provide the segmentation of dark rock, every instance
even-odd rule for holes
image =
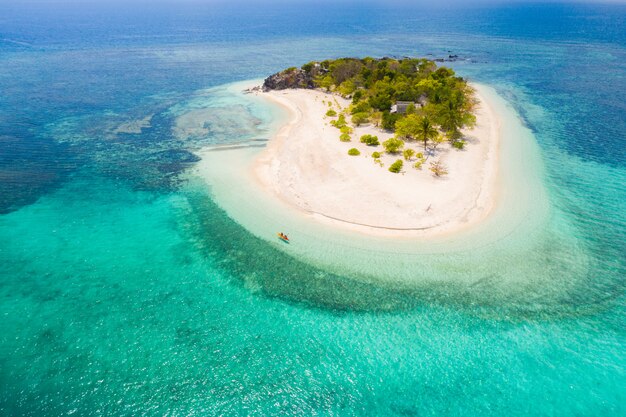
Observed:
[[[255,86],[255,87],[244,89],[243,92],[245,94],[249,94],[256,93],[261,91],[261,87],[259,86]]]
[[[315,89],[314,77],[311,72],[307,72],[302,69],[295,68],[291,68],[269,76],[269,77],[264,80],[263,87],[263,91],[274,90],[278,90],[298,88],[309,89]]]
[[[441,63],[442,62],[454,62],[459,60],[460,59],[458,55],[455,55],[451,54],[444,58],[437,58],[433,59],[433,61]]]

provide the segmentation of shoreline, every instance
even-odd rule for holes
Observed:
[[[237,100],[266,115],[264,130],[270,134],[252,137],[235,145],[214,145],[205,147],[196,153],[202,158],[189,173],[191,187],[201,186],[227,216],[254,236],[300,260],[339,274],[357,274],[361,280],[387,281],[402,285],[418,280],[444,275],[451,281],[466,282],[468,277],[463,271],[475,271],[473,280],[479,280],[495,272],[485,265],[499,265],[506,267],[502,262],[523,253],[528,258],[544,252],[536,247],[551,215],[550,202],[543,183],[544,173],[540,150],[532,132],[524,126],[515,109],[490,86],[481,85],[481,95],[490,103],[501,122],[501,140],[498,145],[497,178],[497,192],[492,194],[494,202],[489,213],[484,219],[470,227],[428,235],[422,231],[412,232],[374,229],[379,233],[363,233],[357,229],[338,227],[334,222],[318,219],[282,201],[258,185],[252,168],[267,146],[259,147],[259,141],[275,136],[290,119],[284,109],[257,95],[243,93],[243,89],[259,84],[256,80],[229,85],[227,91]],[[528,273],[521,264],[510,276],[511,281],[525,282]],[[281,231],[290,236],[290,245],[278,241],[275,234]]]
[[[392,174],[385,168],[376,167],[372,158],[366,155],[365,151],[382,151],[382,146],[373,148],[357,142],[361,134],[375,134],[383,141],[393,135],[370,125],[356,127],[351,143],[343,143],[338,140],[339,131],[328,124],[324,111],[328,109],[321,101],[332,100],[344,107],[349,102],[335,95],[315,90],[284,90],[259,93],[258,97],[280,107],[289,114],[288,122],[281,126],[249,168],[247,174],[260,189],[301,215],[318,223],[365,235],[401,237],[433,237],[437,235],[451,235],[473,226],[487,218],[496,205],[498,190],[498,152],[501,133],[501,120],[479,90],[484,87],[474,84],[478,101],[476,128],[465,133],[470,139],[465,150],[442,149],[440,153],[451,164],[449,177],[436,178],[424,166],[420,172],[405,162],[404,174]],[[346,150],[357,146],[363,155],[355,157],[347,156]],[[385,163],[403,157],[384,155]],[[405,189],[420,189],[418,193],[405,193]],[[411,147],[421,151],[421,145],[412,142]],[[322,175],[331,171],[333,175]],[[308,155],[303,161],[302,155]]]

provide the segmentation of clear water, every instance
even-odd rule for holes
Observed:
[[[0,2],[0,363],[0,414],[7,415],[401,415],[625,415],[626,152],[626,101],[626,8],[622,5],[529,5],[461,8],[371,4],[245,5],[185,4],[45,5],[35,2]],[[293,257],[238,225],[211,200],[211,188],[189,175],[203,145],[247,142],[261,147],[281,115],[232,93],[224,84],[256,78],[312,59],[349,55],[447,56],[449,50],[465,59],[451,64],[459,73],[494,87],[515,109],[539,145],[551,215],[541,233],[508,242],[505,252],[487,253],[477,246],[472,265],[486,273],[474,286],[448,277],[477,277],[477,271],[459,268],[454,256],[429,261],[420,285],[368,278]],[[150,125],[137,133],[121,133],[118,126],[150,116]],[[516,276],[515,292],[500,283]]]

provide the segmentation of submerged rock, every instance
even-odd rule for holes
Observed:
[[[191,163],[198,162],[201,158],[189,151],[181,149],[171,149],[155,153],[153,158],[161,162],[166,163]]]

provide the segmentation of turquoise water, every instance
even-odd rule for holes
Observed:
[[[313,5],[221,8],[192,4],[151,8],[90,6],[46,7],[0,3],[0,232],[0,410],[3,415],[476,415],[625,415],[626,171],[624,101],[626,86],[626,10],[623,6],[577,5],[477,7],[451,14],[449,10],[369,4],[359,8],[338,5],[332,14]],[[506,257],[476,249],[473,265],[488,272],[475,286],[448,280],[448,275],[477,277],[476,271],[457,270],[454,259],[430,260],[421,285],[368,278],[296,258],[239,226],[212,200],[210,186],[189,174],[197,164],[195,154],[206,145],[248,142],[261,147],[281,117],[274,110],[236,96],[223,85],[254,78],[313,59],[346,55],[448,55],[448,50],[464,58],[449,65],[473,80],[493,86],[514,108],[540,148],[550,212],[545,229],[517,241],[526,252],[515,251],[514,240]],[[150,125],[137,133],[120,133],[120,125],[150,117]],[[515,292],[500,283],[515,276]],[[524,265],[529,272],[524,277],[514,265]]]

